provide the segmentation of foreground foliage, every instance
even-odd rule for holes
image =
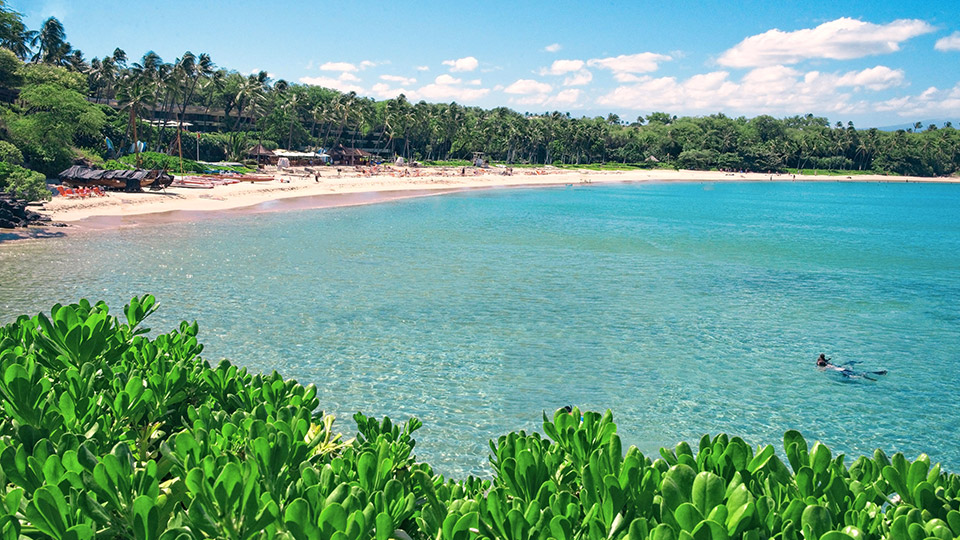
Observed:
[[[544,435],[513,432],[490,442],[493,479],[446,480],[415,459],[413,433],[422,425],[414,418],[401,425],[356,414],[357,437],[345,442],[333,430],[333,418],[319,413],[315,387],[286,380],[276,373],[254,376],[224,360],[214,367],[203,361],[195,322],[150,339],[141,324],[157,308],[153,297],[134,298],[117,318],[102,303],[55,306],[49,315],[23,316],[0,332],[0,538],[183,540],[206,538],[364,539],[511,540],[604,540],[845,539],[946,540],[960,536],[960,477],[943,472],[923,455],[911,463],[900,453],[890,458],[880,451],[850,463],[818,442],[811,447],[797,431],[784,434],[783,463],[772,445],[754,448],[735,436],[703,437],[694,448],[684,442],[649,458],[632,446],[624,452],[611,414],[561,410],[543,421]]]

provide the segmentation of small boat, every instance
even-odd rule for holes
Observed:
[[[181,177],[175,179],[171,185],[171,187],[191,188],[198,189],[211,189],[215,187],[215,183],[207,180],[202,177]]]

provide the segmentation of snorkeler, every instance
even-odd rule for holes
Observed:
[[[820,368],[833,370],[846,377],[853,378],[863,378],[874,381],[877,380],[869,375],[883,375],[887,374],[887,370],[861,372],[855,371],[846,365],[840,366],[831,363],[832,358],[826,358],[822,352],[816,360],[816,365]]]

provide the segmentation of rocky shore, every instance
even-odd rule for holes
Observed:
[[[0,229],[9,229],[25,227],[35,224],[50,226],[53,225],[49,217],[33,211],[29,209],[27,201],[15,198],[5,194],[0,194]]]

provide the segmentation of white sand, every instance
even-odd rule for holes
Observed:
[[[298,197],[336,194],[371,193],[402,195],[402,191],[447,190],[516,186],[630,182],[774,181],[923,182],[960,182],[960,178],[927,178],[868,175],[852,176],[775,175],[752,173],[724,173],[720,172],[655,170],[643,171],[569,171],[547,167],[540,169],[514,169],[511,176],[502,175],[503,169],[496,168],[479,171],[468,168],[466,176],[460,176],[460,169],[422,168],[418,169],[392,168],[375,175],[368,176],[351,169],[338,178],[336,168],[322,168],[319,183],[301,170],[269,171],[277,180],[272,181],[226,185],[208,189],[170,188],[163,192],[128,193],[110,192],[105,196],[76,199],[57,197],[44,205],[42,212],[58,222],[73,222],[94,217],[121,217],[177,211],[201,211],[210,212],[254,206],[269,201]]]

